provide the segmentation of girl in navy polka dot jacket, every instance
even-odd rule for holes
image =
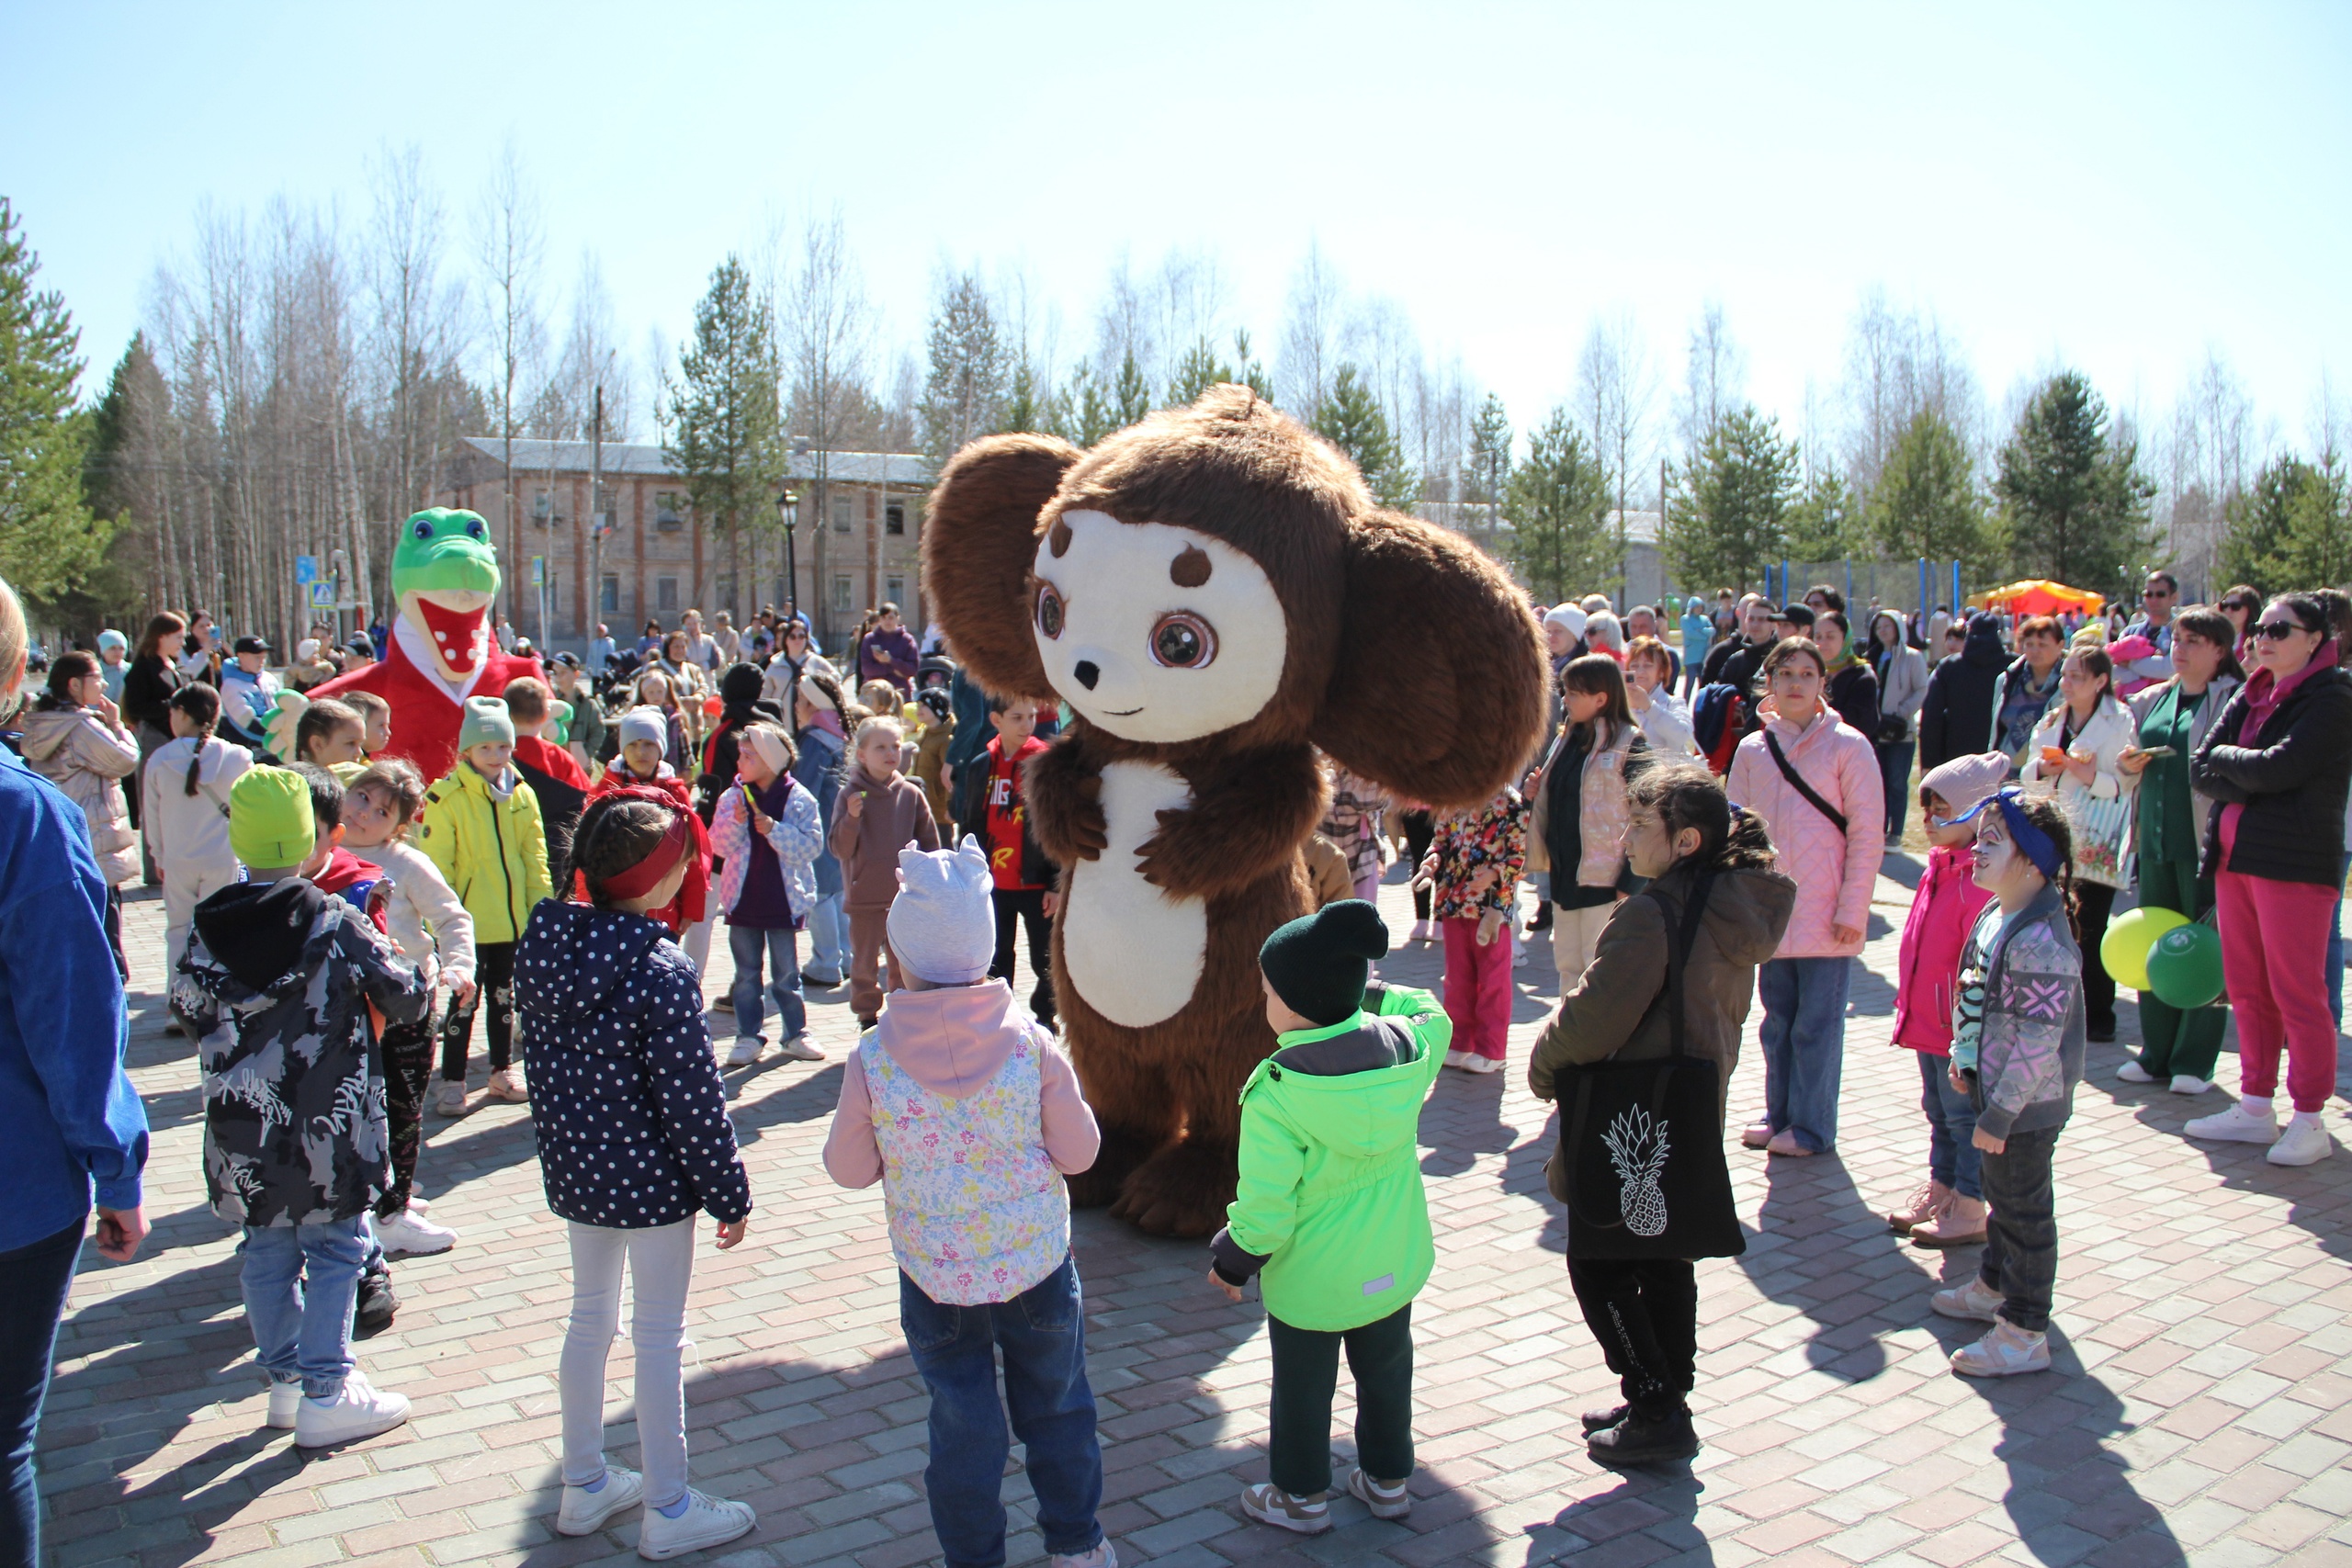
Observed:
[[[673,899],[693,859],[694,833],[676,800],[662,792],[624,789],[598,797],[581,820],[571,853],[593,904],[550,900],[537,904],[516,951],[514,982],[545,1191],[550,1209],[568,1223],[575,1295],[559,1371],[563,1411],[563,1495],[557,1528],[566,1534],[587,1534],[641,1496],[645,1508],[641,1538],[667,1555],[730,1540],[752,1528],[751,1509],[688,1488],[681,1358],[697,1210],[711,1213],[722,1250],[741,1240],[752,1201],[705,1021],[698,973],[663,925],[648,913]],[[605,1465],[603,1456],[605,1363],[616,1328],[624,1261],[633,1280],[637,1421],[644,1475]]]

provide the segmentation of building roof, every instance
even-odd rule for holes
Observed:
[[[826,455],[827,477],[831,482],[926,488],[933,479],[930,460],[921,454],[854,452],[835,452]],[[591,442],[516,437],[512,445],[516,472],[589,473],[591,467]],[[677,472],[661,446],[607,441],[602,445],[602,470],[609,475],[673,476]],[[494,435],[463,436],[462,444],[495,464],[504,462],[504,441]],[[787,478],[796,482],[813,482],[819,454],[805,451],[790,456]]]

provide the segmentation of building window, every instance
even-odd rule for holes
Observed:
[[[832,612],[837,615],[846,615],[852,612],[852,579],[846,575],[836,575],[832,583]]]
[[[678,607],[678,579],[665,576],[656,579],[656,609],[665,612],[674,612]]]
[[[838,495],[832,498],[833,528],[836,533],[847,533],[851,530],[852,499],[845,495]]]
[[[619,612],[619,596],[620,580],[617,575],[607,574],[601,579],[599,614],[608,615],[616,615]]]
[[[665,490],[655,494],[655,520],[657,528],[663,531],[675,531],[683,527],[685,499],[678,492]]]
[[[885,534],[891,536],[903,536],[907,530],[904,507],[899,503],[889,503],[885,510]]]
[[[886,579],[886,598],[888,602],[903,606],[905,603],[905,580],[899,576],[890,576]]]
[[[553,496],[549,490],[538,489],[534,493],[532,518],[534,525],[542,527],[548,526],[554,516]]]

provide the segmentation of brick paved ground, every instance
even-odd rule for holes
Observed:
[[[1234,1495],[1264,1473],[1266,1343],[1257,1305],[1228,1306],[1204,1283],[1201,1246],[1145,1241],[1095,1213],[1076,1223],[1108,1476],[1103,1517],[1125,1562],[1430,1565],[1464,1562],[1936,1564],[2352,1564],[2352,1155],[2300,1171],[2271,1168],[2252,1147],[2196,1148],[2177,1136],[2190,1102],[2115,1083],[2119,1047],[2098,1047],[2058,1158],[2063,1256],[2052,1372],[1988,1386],[1952,1377],[1943,1358],[1968,1332],[1928,1313],[1928,1292],[1975,1261],[1910,1249],[1875,1214],[1911,1188],[1925,1156],[1912,1056],[1884,1044],[1904,887],[1885,880],[1850,1030],[1839,1156],[1783,1163],[1732,1151],[1748,1255],[1702,1266],[1701,1427],[1709,1448],[1687,1471],[1617,1477],[1584,1459],[1574,1416],[1614,1395],[1566,1286],[1561,1218],[1539,1175],[1554,1130],[1518,1070],[1553,989],[1544,955],[1521,971],[1512,1072],[1479,1080],[1447,1073],[1422,1119],[1440,1267],[1419,1308],[1421,1465],[1408,1523],[1381,1523],[1342,1500],[1334,1533],[1306,1541],[1243,1521]],[[128,907],[136,959],[132,1063],[154,1127],[149,1247],[127,1268],[86,1255],[61,1344],[41,1459],[58,1563],[566,1564],[629,1554],[637,1520],[586,1540],[554,1536],[558,1417],[554,1374],[568,1293],[562,1231],[543,1208],[525,1112],[504,1106],[432,1124],[421,1187],[465,1239],[451,1255],[399,1264],[400,1323],[361,1350],[370,1377],[415,1398],[415,1419],[398,1434],[308,1461],[266,1427],[227,1228],[202,1207],[196,1075],[185,1043],[160,1035],[161,905],[141,898]],[[839,992],[812,1009],[830,1063],[766,1065],[730,1076],[758,1207],[744,1247],[698,1258],[689,1390],[695,1483],[757,1506],[761,1528],[726,1562],[888,1567],[937,1559],[922,1500],[924,1395],[902,1349],[878,1193],[833,1190],[816,1161],[852,1030]],[[1437,959],[1423,948],[1389,960],[1392,977],[1433,985]],[[1732,1091],[1736,1123],[1761,1100],[1751,1048]],[[630,1355],[616,1345],[608,1413],[626,1417]],[[607,1451],[633,1463],[632,1427],[616,1419]],[[1410,914],[1394,884],[1383,895],[1398,930]],[[1014,1537],[1013,1562],[1037,1557],[1033,1531]]]

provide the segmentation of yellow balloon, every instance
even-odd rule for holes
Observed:
[[[2111,922],[2100,944],[2099,955],[2108,973],[2118,985],[2143,992],[2152,989],[2147,972],[2147,958],[2156,940],[2168,931],[2189,923],[2185,916],[2175,910],[2144,907],[2129,911]]]

